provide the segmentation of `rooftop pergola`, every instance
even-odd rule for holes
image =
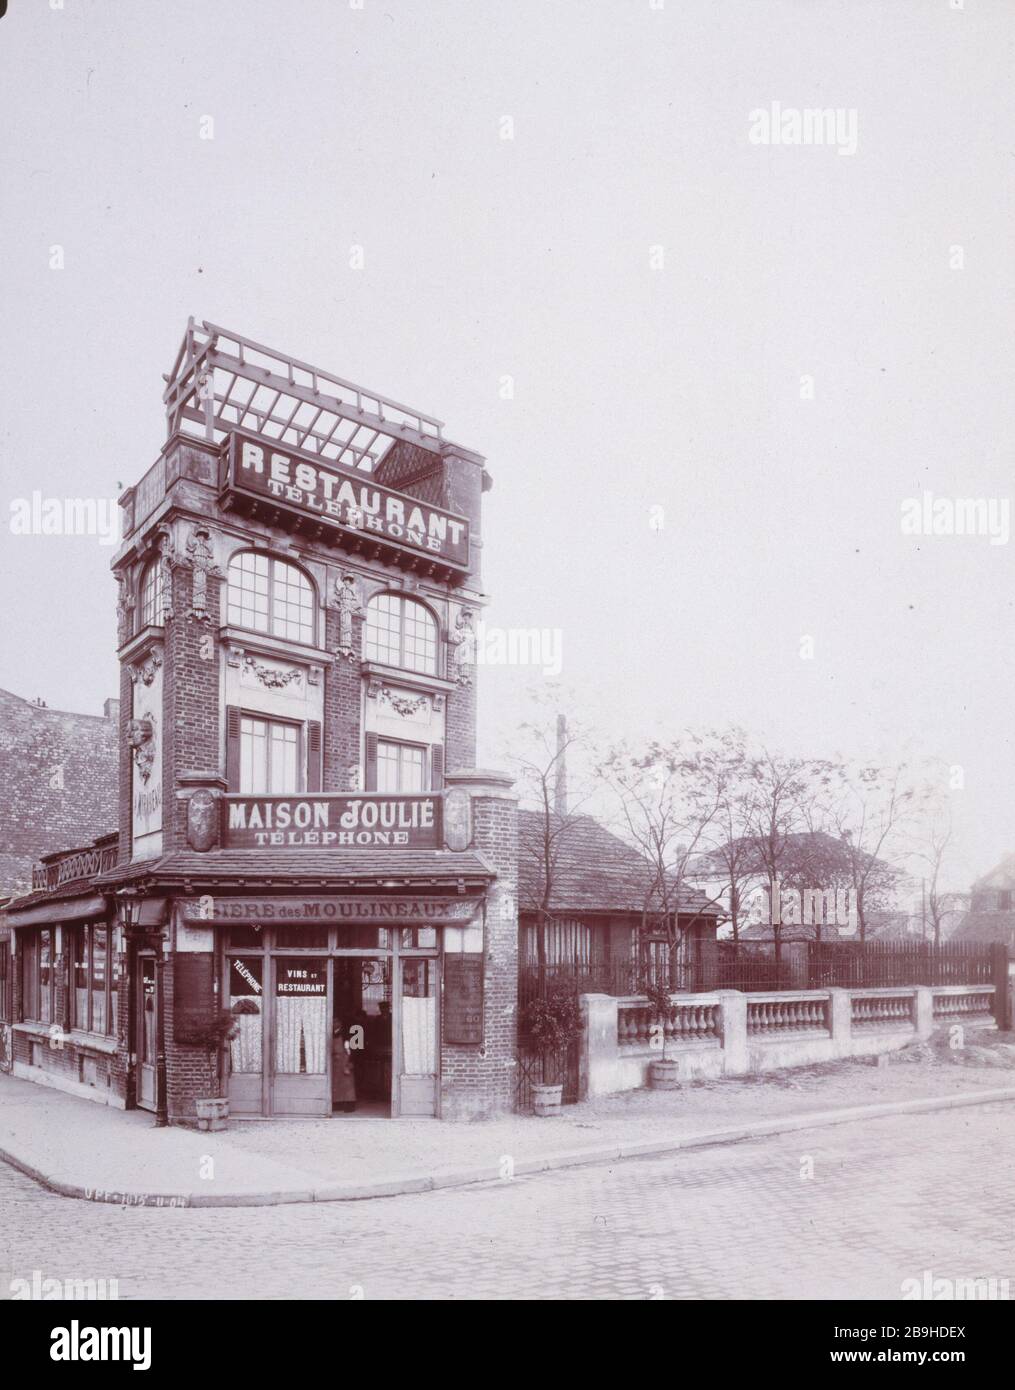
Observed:
[[[372,472],[398,439],[437,453],[443,445],[442,422],[288,355],[206,321],[198,323],[191,317],[164,391],[168,438],[178,431],[218,443],[235,429],[248,429],[296,449],[307,450],[340,465]]]

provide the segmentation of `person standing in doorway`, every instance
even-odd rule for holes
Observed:
[[[356,1090],[355,1079],[346,1031],[341,1020],[336,1019],[334,1024],[331,1050],[332,1070],[331,1089],[333,1110],[349,1113],[356,1110]]]

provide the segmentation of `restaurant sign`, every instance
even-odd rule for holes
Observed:
[[[343,795],[321,794],[302,798],[279,796],[259,797],[231,795],[223,798],[222,844],[226,848],[323,848],[331,849],[388,847],[437,849],[441,847],[441,799],[439,795]]]
[[[267,441],[234,432],[230,435],[227,486],[272,500],[280,506],[327,523],[342,531],[354,532],[466,568],[469,561],[469,529],[468,520],[411,496],[388,489],[358,475],[325,465],[316,455],[276,447]]]

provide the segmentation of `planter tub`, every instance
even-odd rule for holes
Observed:
[[[545,1117],[557,1116],[561,1112],[563,1084],[554,1085],[534,1084],[532,1090],[534,1112],[536,1116]]]
[[[649,1084],[651,1089],[664,1090],[675,1090],[680,1089],[679,1064],[676,1060],[663,1058],[659,1058],[652,1061],[649,1068]]]
[[[195,1101],[198,1120],[198,1129],[206,1131],[220,1131],[225,1129],[229,1113],[229,1103],[228,1098],[202,1098]]]

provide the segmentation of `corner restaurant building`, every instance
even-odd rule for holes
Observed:
[[[125,540],[114,559],[121,680],[118,829],[89,845],[45,857],[34,873],[32,892],[9,904],[0,921],[11,933],[10,1068],[17,1075],[121,1107],[142,1107],[172,1121],[193,1118],[196,1099],[226,1093],[235,1116],[331,1115],[333,1024],[361,1025],[365,1045],[356,1058],[357,1113],[470,1118],[511,1108],[515,1091],[517,971],[516,804],[507,778],[475,769],[476,696],[470,646],[481,607],[481,502],[490,482],[479,455],[444,440],[440,422],[220,327],[191,321],[166,386],[167,440],[155,463],[123,497]],[[223,1082],[196,1034],[224,1009],[232,1013],[239,1033],[219,1054]]]

